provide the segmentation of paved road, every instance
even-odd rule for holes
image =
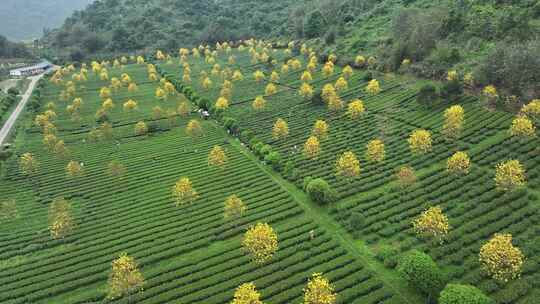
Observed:
[[[0,148],[3,144],[9,134],[17,119],[24,108],[30,97],[35,86],[40,78],[43,77],[43,74],[35,76],[29,77],[31,81],[26,92],[22,96],[21,100],[17,106],[8,119],[2,127],[0,131]]]

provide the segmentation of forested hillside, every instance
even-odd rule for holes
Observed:
[[[60,26],[66,17],[72,14],[73,10],[81,9],[94,0],[2,0],[0,6],[0,34],[4,35],[13,40],[29,40],[38,38],[42,36],[44,28],[51,28]]]
[[[104,0],[96,2],[83,11],[74,13],[61,28],[52,32],[45,37],[46,44],[56,50],[55,54],[75,61],[98,54],[106,54],[158,49],[171,50],[200,44],[254,37],[278,40],[282,38],[306,40],[324,54],[337,53],[340,60],[351,61],[358,54],[376,57],[378,69],[386,71],[407,71],[422,77],[445,78],[447,70],[474,71],[478,85],[492,83],[507,90],[509,94],[522,95],[528,98],[538,94],[540,60],[537,55],[540,51],[539,35],[540,21],[540,2],[535,0],[450,0],[431,1],[421,0],[331,0],[299,1],[285,0],[263,1],[259,0],[225,1],[204,0],[198,1],[176,0]],[[404,67],[400,66],[405,58],[412,63]],[[500,75],[516,75],[512,77],[504,77]]]

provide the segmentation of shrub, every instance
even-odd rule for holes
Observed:
[[[400,258],[397,269],[400,275],[413,286],[429,296],[434,296],[441,290],[444,285],[444,279],[441,271],[437,265],[430,256],[417,250],[413,250]]]
[[[445,101],[450,102],[458,100],[462,95],[463,93],[463,87],[460,81],[456,80],[452,81],[445,82],[441,88],[440,93],[441,96]]]
[[[325,35],[325,43],[328,45],[334,44],[336,37],[336,32],[335,28],[331,28]]]
[[[436,102],[438,98],[437,89],[433,84],[426,84],[421,87],[417,96],[417,102],[422,105],[428,107]]]
[[[240,139],[244,142],[250,142],[251,140],[254,136],[253,132],[249,130],[244,130],[246,131],[242,131],[240,135]]]
[[[490,53],[486,57],[475,72],[476,79],[482,85],[492,84],[499,88],[509,89],[512,94],[528,97],[527,93],[540,90],[540,76],[538,72],[540,69],[540,40],[536,40],[529,42],[506,44],[500,44]]]
[[[261,147],[259,151],[260,155],[265,157],[265,156],[269,155],[272,151],[272,147],[269,145],[267,144]]]
[[[360,212],[355,211],[354,213],[353,211],[349,219],[349,224],[351,228],[351,229],[356,231],[361,229],[364,227],[365,223],[365,216]]]
[[[20,93],[21,92],[17,89],[13,87],[12,87],[8,89],[7,92],[10,95],[19,95]]]
[[[304,29],[305,36],[308,38],[315,38],[320,37],[323,32],[324,26],[324,18],[320,11],[316,10],[310,14],[305,24]]]
[[[396,247],[388,245],[382,245],[379,249],[376,254],[376,258],[384,263],[385,266],[389,268],[395,268],[397,265],[398,261],[399,251]]]
[[[488,304],[493,303],[491,299],[484,295],[482,291],[477,288],[473,286],[468,285],[452,284],[448,284],[441,293],[439,300],[439,304]]]
[[[239,126],[237,120],[233,118],[229,117],[225,117],[224,120],[224,126],[232,133],[237,133],[239,128]]]
[[[264,159],[268,164],[272,166],[273,169],[277,171],[281,169],[282,162],[282,158],[280,153],[276,151],[273,151],[266,155]]]
[[[253,136],[249,141],[249,146],[253,149],[255,149],[255,146],[260,143],[262,144],[262,142],[255,136]]]
[[[158,123],[154,121],[155,122],[152,122],[148,123],[148,133],[152,133],[160,131],[160,128]]]
[[[309,181],[306,187],[306,191],[312,200],[320,204],[326,204],[334,201],[337,195],[335,192],[325,180],[321,178],[316,178]]]
[[[284,176],[289,177],[291,177],[292,174],[294,169],[294,163],[290,160],[285,163],[283,171]]]
[[[264,144],[264,143],[260,142],[260,141],[256,143],[252,146],[254,151],[257,156],[261,156],[262,154],[261,150],[262,150],[265,145]]]
[[[371,72],[367,72],[362,78],[363,81],[368,82],[372,80],[373,78],[373,73]]]

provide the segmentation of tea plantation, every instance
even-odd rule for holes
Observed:
[[[322,273],[334,287],[337,303],[426,303],[428,296],[407,282],[396,269],[401,256],[414,249],[428,253],[440,267],[446,282],[474,285],[497,303],[528,304],[540,300],[540,142],[538,138],[518,139],[508,136],[514,114],[487,109],[475,95],[464,95],[452,103],[427,108],[415,101],[423,82],[357,68],[347,79],[347,88],[337,91],[345,109],[330,112],[325,102],[313,102],[327,83],[335,84],[344,72],[336,65],[331,73],[324,73],[320,62],[310,74],[315,98],[303,98],[299,93],[309,57],[287,50],[260,46],[231,48],[179,56],[151,55],[144,64],[134,58],[99,65],[109,73],[106,79],[90,67],[64,68],[58,81],[55,75],[39,84],[39,112],[54,111],[48,118],[54,125],[56,138],[65,142],[64,153],[46,148],[44,133],[51,132],[35,124],[35,114],[28,112],[15,139],[16,154],[4,163],[0,186],[0,201],[15,201],[17,214],[0,218],[0,303],[231,303],[236,287],[253,281],[264,303],[304,303],[304,287],[313,273]],[[496,233],[512,233],[513,243],[525,256],[519,277],[504,283],[493,278],[483,268],[478,258],[481,247]],[[113,300],[108,296],[111,262],[124,252],[135,259],[144,278],[143,289]],[[267,223],[277,232],[279,248],[268,262],[255,264],[242,246],[245,231],[260,222]],[[419,238],[411,224],[425,209],[439,205],[449,220],[449,231],[441,242]],[[526,171],[526,184],[513,192],[500,192],[494,181],[496,164],[511,159],[518,159]],[[64,238],[51,237],[49,205],[60,196],[70,201],[74,227]],[[463,106],[466,120],[460,138],[451,144],[443,138],[444,111],[454,103]],[[335,199],[324,206],[312,201],[304,189],[310,178],[323,178],[335,192]],[[328,123],[328,137],[320,140],[320,153],[316,159],[307,158],[302,151],[317,119]],[[360,176],[347,180],[336,175],[336,160],[344,151],[353,151],[360,161]],[[433,148],[423,155],[411,154],[407,138],[417,128],[431,131]],[[180,177],[188,177],[199,196],[192,203],[176,205],[171,189]],[[447,159],[457,151],[467,151],[472,163],[469,173],[458,177],[447,172]],[[224,218],[224,201],[233,193],[243,200],[247,208],[243,215],[232,220]],[[366,159],[366,144],[379,137],[385,144],[385,158],[380,164]],[[396,169],[408,165],[416,170],[416,184],[404,190],[395,179]],[[223,83],[234,71],[243,75],[234,80],[226,108],[217,110],[215,103],[223,93]],[[130,79],[110,92],[112,103],[105,115],[99,113],[104,106],[103,87],[109,87],[112,78],[124,79],[126,73]],[[208,153],[219,144],[228,158],[223,169],[209,165]],[[360,119],[352,120],[346,112],[348,103],[361,98],[366,110]],[[30,152],[40,167],[32,174],[24,174],[19,158]],[[271,132],[279,117],[288,123],[288,136],[277,139]],[[187,127],[194,119],[202,124],[202,136],[193,136]],[[372,79],[378,79],[380,92],[370,95],[365,88]],[[122,165],[125,172],[116,176],[110,173],[111,162]],[[259,95],[267,101],[263,109],[254,110],[252,104]],[[175,87],[162,98],[157,93],[167,81]],[[72,160],[81,167],[77,175],[65,169]],[[268,53],[268,60],[253,60],[252,52]],[[300,67],[280,70],[290,60],[298,60]],[[190,106],[188,115],[176,110],[185,102]],[[264,94],[270,82],[278,89],[274,94]],[[76,97],[81,99],[75,111],[67,109]],[[156,67],[157,79],[152,79],[148,61]],[[209,110],[210,120],[201,119],[202,110]],[[73,94],[65,99],[67,87],[74,86]],[[264,79],[255,80],[256,71],[265,73]],[[137,104],[131,109],[125,105],[130,99]],[[103,122],[112,126],[107,137]],[[204,87],[204,78],[211,79],[212,85]],[[142,121],[147,128],[142,133],[138,127]],[[267,156],[275,151],[278,162]],[[274,70],[280,78],[270,80]],[[137,88],[128,89],[128,83],[135,83]]]

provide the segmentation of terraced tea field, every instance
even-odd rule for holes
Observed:
[[[99,91],[111,83],[90,70],[86,81],[75,81],[75,95],[62,101],[67,82],[81,70],[67,71],[61,82],[45,81],[40,91],[41,113],[49,107],[57,113],[53,120],[57,138],[63,140],[69,152],[62,157],[46,148],[43,129],[34,124],[34,115],[28,114],[20,124],[27,127],[16,135],[17,155],[4,163],[0,186],[1,199],[16,201],[17,217],[0,221],[0,303],[78,303],[101,302],[142,303],[230,303],[237,286],[254,281],[264,303],[303,303],[303,289],[313,273],[320,272],[334,285],[338,303],[425,303],[427,297],[405,283],[391,264],[375,259],[383,247],[392,246],[396,256],[416,248],[431,255],[451,282],[473,284],[500,303],[529,304],[540,298],[540,214],[540,143],[537,138],[520,142],[507,136],[513,116],[509,113],[486,110],[475,97],[468,96],[456,101],[465,109],[465,132],[455,144],[446,143],[442,134],[446,105],[427,110],[415,102],[421,83],[393,75],[371,74],[380,81],[381,91],[373,96],[364,91],[369,79],[367,70],[355,70],[346,89],[338,92],[346,107],[349,102],[362,98],[367,112],[358,120],[351,120],[344,110],[330,113],[325,104],[315,104],[299,95],[300,79],[307,63],[304,56],[291,56],[283,50],[269,50],[271,63],[252,63],[247,49],[217,52],[214,64],[193,56],[152,61],[163,79],[169,79],[177,90],[161,100],[156,97],[156,90],[164,85],[158,79],[150,81],[147,65],[132,62],[116,67],[107,67],[110,78],[128,74],[138,88],[130,92],[125,84],[110,93],[114,106],[108,110],[106,120],[112,124],[112,136],[92,137],[96,130],[102,130],[102,121],[95,113],[104,105]],[[481,246],[497,232],[511,233],[526,258],[521,277],[504,285],[490,278],[481,268],[477,257]],[[124,251],[136,260],[145,279],[143,291],[114,301],[107,298],[110,263]],[[267,264],[254,264],[241,245],[246,228],[261,222],[269,223],[278,234],[279,248]],[[410,222],[429,206],[440,206],[450,221],[450,232],[441,244],[418,239]],[[504,195],[494,187],[495,164],[508,159],[519,159],[527,173],[527,187]],[[65,239],[54,240],[49,230],[48,210],[53,199],[63,197],[72,203],[75,228]],[[212,106],[221,95],[223,75],[211,72],[216,62],[222,70],[240,71],[244,78],[233,81],[229,107],[220,114],[212,109],[210,120],[201,120],[196,110],[201,98]],[[305,177],[324,178],[337,191],[337,201],[325,206],[318,206],[302,190]],[[308,160],[301,151],[317,119],[324,119],[329,125],[328,139],[322,140],[318,159]],[[335,177],[336,158],[345,151],[354,151],[361,163],[360,177],[350,181]],[[407,139],[412,131],[421,128],[433,132],[433,150],[425,155],[411,155]],[[473,164],[469,175],[457,178],[446,173],[446,161],[457,150],[467,151]],[[277,171],[261,160],[244,135],[250,133],[284,158]],[[180,177],[189,177],[199,197],[191,204],[176,206],[171,190]],[[223,218],[224,200],[235,193],[247,204],[246,214],[232,221]],[[402,190],[394,179],[397,167],[412,165],[419,181],[410,190]],[[326,83],[335,83],[343,71],[337,66],[331,75],[325,76],[319,63],[309,82],[317,93]],[[378,137],[385,142],[386,158],[378,164],[366,160],[366,143]],[[208,165],[208,154],[216,144],[224,148],[228,161],[223,170]],[[39,163],[39,170],[31,177],[22,173],[18,156],[30,152]],[[273,82],[278,92],[266,98],[265,109],[253,110],[252,103]],[[304,67],[281,73],[278,80],[270,81],[270,75],[293,57]],[[271,129],[279,117],[288,122],[288,137],[274,140]],[[192,118],[201,122],[203,135],[193,138],[185,129]],[[71,178],[65,171],[70,160],[81,163],[84,174]],[[107,170],[112,160],[125,166],[126,173],[114,178]],[[76,120],[66,108],[76,96],[82,99]],[[230,135],[222,124],[225,118],[234,119],[238,127]],[[188,102],[192,111],[186,116],[174,113],[182,102]],[[361,228],[351,226],[351,218],[360,212],[365,220]],[[182,64],[189,64],[192,82],[184,82]],[[148,134],[135,133],[136,125],[142,121],[148,126]],[[200,73],[205,72],[214,85],[204,89]],[[136,101],[137,108],[128,112],[123,105],[129,100]],[[262,70],[266,78],[258,83],[252,75]]]
[[[228,303],[232,298],[234,289],[243,283],[254,281],[266,301],[273,303],[300,302],[303,287],[313,272],[322,272],[335,284],[340,303],[401,303],[404,299],[362,260],[350,252],[313,218],[307,215],[300,204],[230,137],[213,122],[203,122],[204,136],[196,141],[185,134],[186,121],[198,115],[181,118],[171,127],[167,119],[153,120],[151,109],[158,105],[165,109],[175,109],[181,97],[177,96],[166,101],[159,101],[153,96],[159,83],[147,81],[145,65],[131,64],[122,69],[110,69],[111,77],[119,77],[121,73],[128,73],[139,87],[137,92],[129,93],[125,87],[112,94],[115,106],[109,114],[113,127],[113,139],[89,142],[89,131],[99,127],[93,116],[101,104],[99,89],[108,84],[92,74],[80,89],[82,101],[80,121],[72,121],[64,109],[69,103],[58,98],[61,87],[48,82],[42,92],[44,102],[55,101],[58,116],[55,120],[58,138],[64,140],[70,152],[69,158],[61,158],[45,149],[40,128],[34,127],[19,135],[19,152],[32,152],[40,164],[40,172],[28,180],[19,170],[16,157],[10,160],[0,186],[2,198],[16,200],[18,217],[2,223],[1,248],[0,303],[86,303],[105,299],[107,280],[112,260],[124,251],[137,260],[145,278],[144,292],[135,294],[130,300],[139,303]],[[241,247],[241,236],[247,227],[258,222],[266,222],[276,229],[279,239],[279,250],[270,262],[262,266],[254,265]],[[76,227],[74,233],[63,240],[52,240],[48,229],[47,210],[52,198],[64,197],[72,202]],[[180,207],[175,206],[171,188],[180,176],[189,176],[200,196],[196,204]],[[223,220],[223,201],[231,194],[237,194],[247,204],[248,210],[242,218],[231,223]],[[208,167],[207,154],[213,146],[219,144],[225,148],[229,161],[224,171]],[[75,179],[67,177],[65,167],[71,158],[84,163],[84,175]],[[114,160],[126,166],[127,172],[120,180],[107,175],[108,164]],[[155,125],[153,133],[140,136],[134,134],[134,124],[142,120]],[[128,99],[137,100],[138,110],[126,114],[120,105]]]
[[[275,83],[279,87],[277,95],[265,96],[267,103],[263,110],[253,110],[252,103],[256,96],[264,94],[269,78],[259,84],[252,75],[254,71],[261,70],[267,75],[281,66],[270,67],[266,64],[253,64],[246,59],[233,66],[247,76],[243,80],[234,83],[233,93],[241,92],[243,97],[234,100],[222,116],[235,118],[241,132],[249,131],[281,154],[290,167],[281,171],[282,175],[301,188],[305,177],[323,177],[337,192],[340,200],[328,207],[328,214],[354,237],[366,243],[375,252],[388,244],[401,253],[414,248],[428,252],[445,271],[452,281],[471,284],[478,287],[501,303],[535,303],[539,297],[538,279],[540,274],[539,246],[540,166],[540,143],[538,139],[520,140],[510,138],[508,133],[513,117],[510,113],[486,110],[475,96],[466,96],[453,103],[462,105],[465,111],[465,124],[463,134],[455,144],[446,143],[443,135],[444,111],[451,103],[427,110],[414,100],[421,84],[401,79],[397,76],[380,74],[381,92],[374,96],[366,93],[365,88],[368,83],[364,71],[358,69],[348,81],[348,88],[338,94],[346,102],[361,98],[368,112],[359,121],[351,120],[345,112],[333,113],[324,105],[317,105],[305,100],[299,95],[300,77],[304,69],[290,72]],[[496,233],[512,233],[515,243],[526,255],[522,278],[507,284],[501,284],[490,278],[480,267],[478,255],[481,246]],[[429,206],[440,206],[449,217],[451,229],[447,241],[440,246],[427,243],[417,238],[410,222]],[[494,188],[495,165],[508,159],[517,159],[524,165],[527,176],[527,188],[514,193],[503,194]],[[312,132],[315,120],[324,119],[329,125],[329,137],[321,143],[320,156],[315,160],[308,159],[302,154],[303,145]],[[360,177],[352,181],[336,178],[335,165],[338,155],[349,150],[359,156],[361,171]],[[412,155],[406,138],[416,129],[425,129],[433,132],[433,151],[424,155]],[[466,151],[471,157],[472,169],[469,175],[458,179],[446,172],[446,160],[456,151]],[[395,181],[395,169],[408,164],[418,172],[418,182],[414,189],[403,193]],[[386,158],[381,164],[369,162],[365,156],[367,142],[380,137],[385,143]],[[317,92],[327,83],[334,84],[341,73],[337,69],[332,76],[324,77],[320,63],[311,83]],[[272,128],[278,117],[288,122],[289,134],[286,139],[273,139]],[[197,94],[214,102],[221,88],[216,86],[208,90],[197,88],[197,80],[192,84]],[[361,213],[366,220],[362,229],[353,229],[349,223],[352,213]],[[211,70],[213,66],[192,57],[188,62],[194,70]],[[178,79],[182,79],[181,67],[161,64],[165,73],[176,74]],[[305,66],[304,56],[298,56]]]

